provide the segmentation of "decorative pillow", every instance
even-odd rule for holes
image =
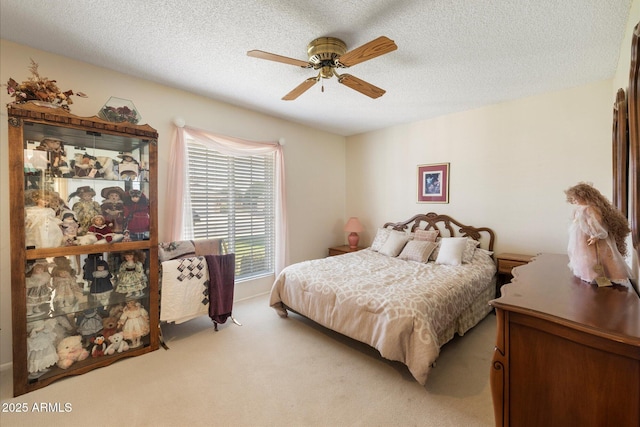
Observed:
[[[466,237],[466,244],[462,257],[462,263],[470,263],[472,260],[476,249],[480,242],[474,239]]]
[[[371,246],[371,250],[375,251],[379,251],[388,238],[391,233],[392,230],[388,228],[378,228],[376,235],[373,241]]]
[[[397,231],[392,231],[386,241],[382,246],[379,251],[379,253],[392,257],[396,257],[402,250],[410,238],[406,233]]]
[[[400,259],[407,260],[416,261],[424,263],[428,262],[429,256],[437,246],[435,242],[416,240],[409,240],[406,245],[402,251],[399,256]]]
[[[439,230],[416,230],[415,233],[415,240],[425,241],[436,242],[436,239],[439,233]]]
[[[487,256],[492,257],[494,253],[493,251],[486,250],[482,248],[478,247],[476,250],[487,255]]]
[[[441,238],[439,246],[439,252],[436,260],[436,264],[455,265],[462,265],[462,256],[467,244],[467,239],[463,237],[450,237],[448,238]]]

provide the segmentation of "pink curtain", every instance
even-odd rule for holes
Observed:
[[[195,128],[186,126],[177,128],[170,150],[169,176],[168,187],[172,190],[167,192],[167,220],[169,241],[192,239],[192,235],[185,234],[184,230],[192,230],[193,226],[188,183],[188,156],[185,140],[190,138],[207,147],[227,155],[242,156],[248,156],[275,153],[276,191],[276,214],[275,271],[276,277],[286,264],[286,243],[287,239],[286,224],[285,180],[283,148],[279,142],[264,142],[250,141],[216,134]]]

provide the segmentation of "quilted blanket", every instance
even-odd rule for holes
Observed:
[[[360,251],[327,258],[303,262],[286,267],[276,279],[271,291],[270,305],[284,318],[289,308],[328,328],[376,348],[384,358],[404,363],[418,382],[424,386],[431,367],[444,343],[437,340],[456,320],[489,286],[493,286],[492,279],[496,271],[495,263],[486,252],[477,249],[471,262],[457,266],[439,265],[433,262],[421,263],[386,256],[366,248]]]
[[[199,316],[209,314],[209,273],[207,263],[204,257],[199,256],[166,261],[162,262],[161,295],[160,293],[161,306],[160,320],[178,324],[192,319]]]

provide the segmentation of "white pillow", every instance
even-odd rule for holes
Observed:
[[[436,260],[436,264],[455,265],[462,265],[462,256],[467,244],[467,239],[463,237],[449,237],[447,238],[441,238],[439,248],[439,252]]]
[[[388,228],[378,228],[376,235],[373,241],[370,249],[374,251],[379,251],[388,238],[391,233],[392,230]]]
[[[406,233],[397,231],[393,231],[389,236],[386,241],[382,246],[379,251],[379,253],[392,257],[396,257],[402,250],[409,239],[409,237]]]
[[[402,251],[399,256],[400,259],[407,260],[416,261],[424,263],[428,262],[429,256],[437,246],[435,242],[425,241],[409,240],[406,245]]]

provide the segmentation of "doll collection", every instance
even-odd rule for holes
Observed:
[[[144,345],[144,340],[150,333],[149,314],[143,300],[148,284],[148,279],[145,253],[140,250],[105,254],[90,254],[85,257],[81,278],[89,284],[87,292],[77,277],[70,259],[66,257],[55,257],[51,259],[38,259],[29,263],[26,274],[27,298],[27,334],[28,374],[30,379],[36,379],[55,368],[66,369],[76,363],[89,358],[93,359],[121,353]]]
[[[40,249],[67,246],[100,244],[125,241],[149,240],[150,216],[149,201],[143,191],[135,189],[126,191],[118,186],[107,187],[101,190],[102,202],[95,201],[96,191],[89,186],[80,186],[68,196],[68,203],[75,199],[70,207],[60,196],[58,192],[47,189],[29,189],[25,191],[25,227],[27,248]]]
[[[147,294],[149,285],[147,252],[143,250],[122,251],[46,257],[27,261],[25,276],[26,298],[28,373],[30,379],[36,379],[53,369],[67,369],[78,362],[117,354],[146,345],[150,331]],[[133,187],[145,187],[141,183],[149,180],[145,164],[131,152],[123,152],[114,157],[105,156],[106,150],[95,150],[91,153],[81,147],[72,147],[69,157],[62,138],[45,137],[38,141],[29,141],[24,151],[25,199],[25,233],[27,250],[92,245],[100,245],[149,239],[150,220],[149,201],[144,191]],[[95,247],[87,252],[96,252]]]
[[[143,190],[132,189],[130,181],[146,181],[144,162],[137,160],[131,152],[124,152],[116,156],[120,159],[92,155],[76,146],[73,160],[68,161],[64,140],[45,136],[36,147],[25,149],[25,209],[26,247],[34,249],[81,245],[90,245],[124,241],[148,240],[150,223],[149,202]],[[97,178],[101,181],[122,181],[125,185],[100,184],[99,195],[93,185],[86,185],[86,178]],[[54,189],[57,178],[71,178],[60,185],[64,188],[70,187],[66,201]],[[73,190],[73,183],[78,185]]]
[[[74,152],[69,160],[64,140],[53,137],[44,137],[36,147],[32,146],[25,150],[24,167],[25,176],[38,177],[43,175],[49,177],[80,178],[99,178],[107,180],[121,180],[126,181],[147,180],[147,169],[145,162],[139,162],[131,152],[124,152],[117,155],[117,159],[102,155],[93,155],[80,147],[74,147]],[[28,179],[27,187],[38,187],[38,179]]]

